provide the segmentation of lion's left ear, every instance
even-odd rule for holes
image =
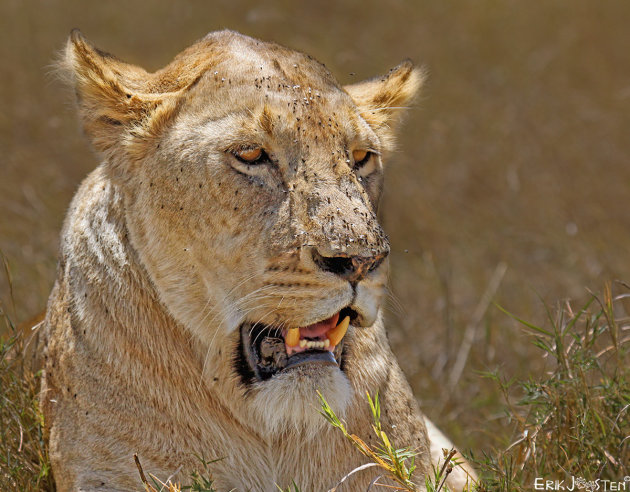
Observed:
[[[362,116],[378,135],[384,148],[389,151],[393,146],[395,128],[404,110],[417,94],[425,78],[424,73],[419,69],[414,67],[411,61],[406,60],[384,76],[371,79],[344,87],[347,93],[352,97]]]
[[[176,112],[181,95],[192,86],[212,63],[214,59],[192,60],[177,58],[168,66],[154,73],[149,73],[142,68],[123,62],[115,57],[96,48],[76,29],[71,32],[60,63],[60,72],[75,87],[80,115],[84,129],[95,149],[105,157],[109,167],[121,174],[132,164],[143,157],[163,128]]]

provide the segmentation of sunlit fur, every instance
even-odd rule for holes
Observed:
[[[322,430],[324,426],[328,425],[320,415],[321,405],[317,396],[317,391],[321,391],[330,405],[341,418],[345,418],[347,409],[353,398],[353,390],[347,378],[339,370],[329,367],[300,367],[289,373],[282,373],[278,375],[269,383],[256,383],[256,396],[251,402],[252,411],[256,414],[264,433],[269,437],[286,433],[295,433],[304,437],[304,445],[308,446],[308,442]]]
[[[417,481],[429,468],[429,448],[423,417],[388,344],[380,315],[388,262],[367,275],[353,290],[350,283],[314,264],[312,252],[368,256],[387,253],[390,244],[375,215],[382,187],[382,159],[391,147],[395,122],[420,85],[422,75],[407,61],[383,77],[342,88],[322,64],[303,54],[228,31],[212,33],[182,52],[166,67],[152,74],[93,48],[77,31],[71,34],[62,63],[76,91],[81,124],[103,163],[83,182],[71,205],[62,231],[58,272],[44,324],[41,352],[45,360],[41,397],[52,466],[59,491],[140,489],[132,455],[137,452],[146,470],[164,478],[179,470],[174,479],[184,481],[199,465],[196,456],[221,459],[211,466],[218,489],[274,491],[295,481],[303,490],[326,490],[364,460],[339,433],[331,432],[318,413],[315,392],[318,388],[358,435],[372,432],[364,393],[381,394],[384,427],[395,443],[417,449]],[[345,338],[344,371],[316,366],[284,372],[265,382],[245,381],[236,369],[240,325],[259,322],[280,328],[305,326],[327,318],[350,304],[359,316]],[[247,169],[233,154],[256,146],[266,149],[274,162]],[[350,158],[356,149],[375,152],[370,175],[358,175]],[[366,471],[348,483],[345,490],[364,490],[374,475]]]

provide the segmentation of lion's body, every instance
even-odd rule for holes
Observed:
[[[104,161],[83,183],[73,201],[64,225],[57,280],[49,301],[42,337],[45,362],[41,399],[50,446],[50,455],[58,490],[135,490],[142,487],[132,457],[137,453],[146,471],[183,481],[201,465],[196,456],[220,460],[210,465],[217,489],[272,491],[295,482],[305,491],[327,490],[365,459],[318,414],[315,392],[318,388],[347,422],[350,430],[366,438],[371,434],[371,420],[364,393],[380,394],[384,429],[395,443],[418,451],[416,479],[421,483],[430,466],[429,445],[423,418],[388,344],[379,312],[386,267],[378,267],[355,285],[317,268],[312,250],[343,250],[344,255],[386,254],[387,241],[374,215],[380,187],[376,172],[359,178],[346,164],[347,134],[378,152],[388,150],[388,123],[360,113],[356,106],[372,83],[344,93],[323,67],[304,55],[228,32],[211,35],[179,56],[167,69],[152,75],[95,51],[75,34],[68,46],[68,62],[75,74],[84,126]],[[276,326],[308,326],[346,307],[351,305],[358,315],[345,338],[342,369],[311,364],[278,373],[266,381],[258,380],[237,363],[243,348],[239,328],[245,321]],[[410,97],[419,81],[409,65],[382,79],[389,94],[377,104],[394,106]],[[273,166],[244,166],[230,155],[244,139],[260,134],[267,137],[260,145],[273,150]],[[349,480],[344,490],[363,491],[376,474],[368,469]]]
[[[244,392],[237,389],[231,369],[229,345],[221,353],[223,370],[202,375],[207,348],[199,345],[166,313],[126,237],[121,198],[99,168],[84,182],[71,207],[65,229],[59,280],[51,297],[46,323],[49,338],[43,402],[46,422],[51,423],[50,452],[59,491],[83,488],[134,490],[141,488],[132,453],[137,453],[145,469],[164,479],[184,465],[181,477],[202,466],[194,454],[201,454],[207,459],[223,458],[211,467],[219,490],[274,490],[274,482],[287,487],[294,478],[306,490],[326,490],[333,485],[331,477],[341,477],[362,462],[360,455],[346,443],[340,433],[324,426],[321,433],[306,442],[301,435],[287,432],[270,441],[260,437],[259,421],[243,426],[232,415]],[[420,447],[423,456],[427,457],[426,438],[421,422],[407,407],[417,410],[397,366],[391,364],[391,352],[370,355],[368,381],[361,381],[355,389],[358,397],[347,417],[350,429],[370,429],[364,390],[381,390],[385,415],[399,422],[403,442]],[[144,330],[132,329],[139,326],[151,328]],[[217,399],[216,393],[226,393]]]

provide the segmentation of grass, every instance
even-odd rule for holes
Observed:
[[[366,466],[377,466],[400,486],[397,490],[417,491],[416,485],[412,481],[412,475],[416,467],[415,462],[416,453],[411,448],[397,448],[392,444],[381,426],[380,417],[381,413],[378,393],[372,398],[368,392],[367,397],[373,419],[372,427],[380,445],[370,446],[360,437],[347,431],[346,424],[338,418],[321,393],[318,393],[322,409],[321,413],[328,423],[342,432],[346,438],[350,440],[361,454],[371,461]],[[339,483],[331,490],[335,491],[339,485],[349,478],[353,472],[365,467],[359,467],[341,479]],[[373,484],[378,486],[377,478]]]
[[[146,492],[182,492],[186,491],[195,492],[217,492],[213,485],[214,481],[209,468],[211,464],[219,460],[208,461],[199,456],[200,464],[200,468],[204,471],[194,471],[190,477],[190,485],[182,486],[178,483],[174,483],[171,479],[161,480],[153,474],[149,474],[148,480],[139,459],[137,455],[133,455],[138,470],[139,476]]]
[[[603,297],[594,296],[577,311],[569,304],[554,315],[549,313],[548,327],[538,326],[519,320],[532,335],[534,343],[548,360],[548,370],[542,378],[521,381],[508,379],[498,372],[485,373],[500,386],[505,398],[505,412],[514,429],[514,442],[506,448],[475,461],[484,474],[481,490],[519,491],[532,490],[536,480],[564,480],[570,484],[573,478],[589,482],[603,481],[620,482],[630,474],[630,365],[628,345],[630,341],[630,324],[628,318],[616,316],[617,303],[628,294],[613,298],[609,284],[604,290]]]
[[[630,295],[626,292],[614,298],[608,284],[601,296],[593,296],[577,310],[569,303],[554,312],[548,310],[548,324],[540,326],[522,320],[501,307],[497,308],[518,321],[531,336],[540,356],[546,359],[546,369],[541,376],[522,380],[511,378],[499,370],[480,372],[479,377],[492,380],[504,396],[503,411],[514,439],[504,447],[468,453],[468,457],[481,475],[474,491],[527,491],[542,480],[564,480],[569,485],[573,479],[585,488],[606,481],[617,483],[630,474],[630,319],[620,313],[619,304]],[[25,346],[24,339],[3,310],[1,316],[12,334],[0,343],[0,490],[54,491],[46,449],[42,436],[42,421],[37,398],[39,374],[28,371],[22,356]],[[373,416],[373,431],[380,444],[369,447],[364,440],[368,437],[355,435],[334,413],[321,394],[322,416],[349,439],[367,460],[361,468],[376,467],[398,485],[398,490],[415,491],[419,486],[412,480],[415,452],[391,442],[380,423],[380,407],[378,394],[372,397],[368,394],[367,401]],[[200,471],[190,476],[190,484],[183,487],[168,480],[163,483],[153,476],[146,477],[138,460],[139,486],[144,485],[146,492],[169,491],[219,492],[213,487],[212,462],[201,460]],[[445,461],[427,477],[425,485],[430,492],[448,491],[444,481],[454,465],[453,453],[445,450]],[[348,472],[331,491],[343,490],[343,482],[351,480],[355,469]],[[376,480],[370,488],[382,488]],[[295,485],[287,492],[299,492]]]
[[[6,324],[7,330],[12,334],[8,337],[0,340],[0,490],[40,491],[41,490],[50,491],[54,490],[46,448],[42,434],[43,421],[39,408],[38,396],[40,381],[40,372],[32,373],[28,368],[22,356],[25,350],[25,337],[16,328],[4,311],[0,309],[0,317]]]

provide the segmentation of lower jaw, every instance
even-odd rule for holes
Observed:
[[[331,351],[306,351],[304,352],[296,353],[288,358],[287,365],[279,372],[283,372],[293,368],[307,364],[314,364],[340,367],[340,365]]]

